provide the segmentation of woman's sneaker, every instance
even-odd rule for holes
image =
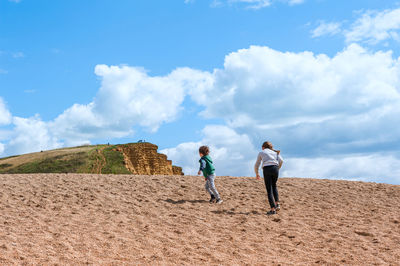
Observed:
[[[271,211],[273,210],[269,211],[268,210],[267,215],[272,215],[276,214],[276,211]]]
[[[276,211],[278,211],[280,210],[280,204],[276,204],[276,209],[275,207]]]
[[[216,204],[220,204],[224,201],[221,199],[217,199],[216,202]]]

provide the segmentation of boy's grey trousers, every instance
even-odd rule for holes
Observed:
[[[218,191],[216,190],[214,182],[215,180],[216,175],[214,174],[210,174],[212,175],[207,176],[207,179],[205,184],[205,188],[209,194],[214,196],[216,199],[220,199],[220,197]]]

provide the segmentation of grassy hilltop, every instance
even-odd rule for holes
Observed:
[[[125,174],[148,175],[183,175],[182,168],[177,166],[172,165],[172,161],[168,159],[166,155],[157,152],[159,146],[146,142],[114,145],[91,145],[76,147],[59,149],[3,158],[0,159],[0,174],[31,173],[81,173],[104,174]]]
[[[9,157],[0,159],[0,174],[31,173],[84,173],[107,174],[131,174],[125,166],[123,153],[116,149],[118,145],[87,145],[89,146],[84,146],[45,151]]]
[[[125,166],[123,153],[117,149],[118,145],[89,145],[87,146],[73,147],[40,152],[9,157],[0,159],[0,173],[74,173],[119,174],[131,174]]]

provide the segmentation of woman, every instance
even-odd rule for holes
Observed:
[[[279,199],[277,187],[276,185],[279,173],[279,169],[281,168],[283,161],[282,157],[279,155],[281,151],[274,150],[273,145],[267,141],[262,144],[262,151],[258,155],[257,160],[255,164],[255,172],[258,180],[260,176],[258,172],[262,161],[263,174],[269,202],[271,209],[267,214],[270,215],[276,214],[276,211],[280,209]]]

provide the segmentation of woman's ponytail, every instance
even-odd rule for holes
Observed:
[[[267,148],[274,151],[279,155],[280,154],[280,150],[277,150],[273,149],[273,146],[271,142],[267,141],[262,144],[262,148]]]

